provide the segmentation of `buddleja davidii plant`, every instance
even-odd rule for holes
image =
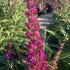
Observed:
[[[44,42],[41,37],[39,32],[40,30],[39,22],[37,18],[37,6],[38,0],[26,0],[27,8],[26,15],[28,18],[28,22],[27,26],[29,31],[26,33],[27,39],[28,37],[30,41],[29,42],[27,45],[28,55],[28,64],[29,62],[28,70],[48,70],[47,66],[46,55],[44,54],[43,45],[44,47]]]

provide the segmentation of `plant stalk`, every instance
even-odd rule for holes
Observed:
[[[60,45],[60,47],[58,51],[54,57],[51,64],[49,68],[51,70],[57,70],[59,61],[60,56],[64,47],[65,42],[63,41]]]

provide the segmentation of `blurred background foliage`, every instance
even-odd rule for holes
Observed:
[[[27,31],[26,24],[25,24],[27,19],[25,15],[24,15],[26,7],[22,0],[0,0],[0,70],[26,70],[27,66],[28,65],[21,63],[19,60],[18,61],[16,56],[16,60],[15,58],[13,62],[10,62],[5,59],[5,55],[6,47],[8,43],[9,39],[10,40],[14,43],[15,47],[14,45],[15,53],[21,56],[19,57],[22,58],[22,56],[27,56],[25,55],[26,51],[24,49],[25,45],[24,41],[26,40],[25,32]],[[46,32],[46,35],[44,39],[45,39],[45,49],[44,47],[45,52],[48,56],[48,63],[52,63],[51,62],[55,54],[58,50],[60,46],[60,44],[64,39],[65,41],[65,45],[62,53],[59,60],[60,61],[58,65],[58,70],[70,70],[70,5],[68,4],[66,4],[61,0],[62,8],[63,8],[60,12],[60,10],[55,12],[53,15],[53,23],[51,26],[50,24],[47,30],[45,29],[44,28],[42,32]],[[42,34],[43,36],[43,33]]]
[[[65,44],[62,52],[60,57],[58,66],[58,70],[70,70],[70,5],[69,4],[65,4],[64,6],[63,4],[63,10],[56,11],[53,15],[53,24],[49,25],[48,29],[46,31],[46,40],[47,46],[46,44],[47,48],[46,46],[45,51],[46,51],[48,55],[48,59],[50,57],[49,63],[50,62],[51,62],[53,57],[55,56],[57,51],[59,50],[60,44],[64,39],[65,43]]]

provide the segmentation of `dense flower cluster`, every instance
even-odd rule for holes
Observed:
[[[10,61],[13,61],[14,59],[14,54],[13,50],[14,46],[12,42],[13,41],[9,41],[7,46],[7,50],[5,56],[6,59]]]
[[[43,50],[44,42],[41,37],[39,32],[40,28],[38,19],[37,18],[37,0],[26,0],[27,5],[27,9],[28,9],[26,13],[26,15],[28,18],[28,22],[27,26],[29,30],[29,32],[26,32],[26,36],[30,39],[30,42],[27,46],[28,51],[28,55],[29,69],[27,70],[49,70],[47,68],[46,57]]]
[[[14,53],[12,51],[8,51],[7,53],[6,51],[6,59],[10,61],[12,61],[14,58]]]

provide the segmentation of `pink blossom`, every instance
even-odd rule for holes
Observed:
[[[32,14],[37,14],[37,8],[33,6],[30,10],[31,12],[32,10]]]
[[[37,18],[37,16],[30,16],[32,15],[28,16],[28,18],[29,22],[27,23],[35,23],[39,24],[39,22]]]
[[[47,61],[46,56],[44,53],[43,46],[44,48],[44,40],[42,40],[42,39],[39,32],[40,30],[39,22],[37,18],[37,4],[38,0],[26,0],[27,4],[27,9],[28,9],[26,13],[26,15],[28,18],[28,22],[27,27],[29,31],[27,33],[26,31],[26,36],[30,39],[30,43],[27,45],[28,53],[28,59],[29,65],[28,70],[49,70],[47,69],[47,65],[46,61],[47,63],[46,59]]]

